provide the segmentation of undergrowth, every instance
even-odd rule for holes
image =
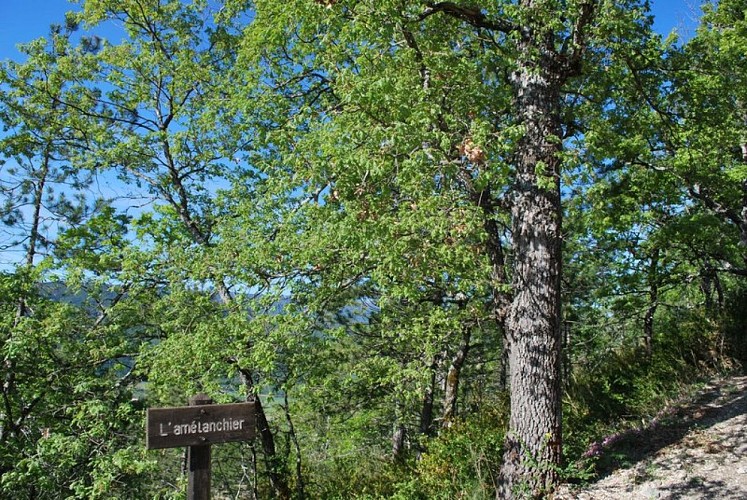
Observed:
[[[568,465],[565,479],[570,482],[586,482],[615,467],[630,465],[624,453],[616,453],[615,449],[625,440],[631,441],[651,433],[669,418],[675,408],[691,398],[711,377],[734,371],[738,366],[725,357],[713,357],[713,350],[720,342],[720,336],[715,333],[691,331],[680,332],[679,336],[659,339],[650,355],[639,349],[610,353],[608,361],[595,371],[578,369],[564,397],[565,454]]]

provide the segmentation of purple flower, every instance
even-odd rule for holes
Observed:
[[[584,458],[590,458],[595,457],[601,455],[602,451],[602,445],[598,442],[593,442],[590,446],[582,456]]]

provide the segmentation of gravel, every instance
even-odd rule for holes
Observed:
[[[606,476],[594,483],[581,487],[563,485],[554,496],[554,500],[583,500],[714,499],[747,500],[747,377],[730,377],[713,381],[694,402],[677,409],[665,424],[646,430],[624,444],[631,457],[627,468],[614,469]]]

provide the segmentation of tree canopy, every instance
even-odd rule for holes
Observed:
[[[506,1],[489,3],[382,0],[286,1],[85,0],[44,38],[22,45],[25,59],[0,64],[0,216],[4,223],[0,280],[0,347],[3,381],[0,405],[0,492],[19,498],[180,498],[186,479],[178,450],[144,451],[144,408],[182,405],[197,392],[209,393],[216,402],[256,401],[257,441],[215,448],[214,492],[241,498],[366,498],[544,497],[561,481],[581,477],[605,457],[587,450],[608,431],[655,414],[660,401],[700,375],[745,363],[743,308],[747,270],[747,125],[744,105],[745,1],[706,3],[700,26],[690,41],[664,38],[653,30],[648,3],[636,0]]]

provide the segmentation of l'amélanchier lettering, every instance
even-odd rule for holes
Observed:
[[[245,441],[253,438],[256,432],[256,414],[253,401],[244,403],[197,405],[166,408],[149,408],[146,413],[146,448],[152,449],[213,444],[235,441]]]
[[[245,419],[239,419],[223,418],[222,420],[206,422],[202,422],[194,420],[190,423],[184,423],[173,425],[171,422],[159,423],[159,435],[162,436],[176,435],[177,436],[195,434],[201,434],[217,432],[236,431],[244,429]]]

